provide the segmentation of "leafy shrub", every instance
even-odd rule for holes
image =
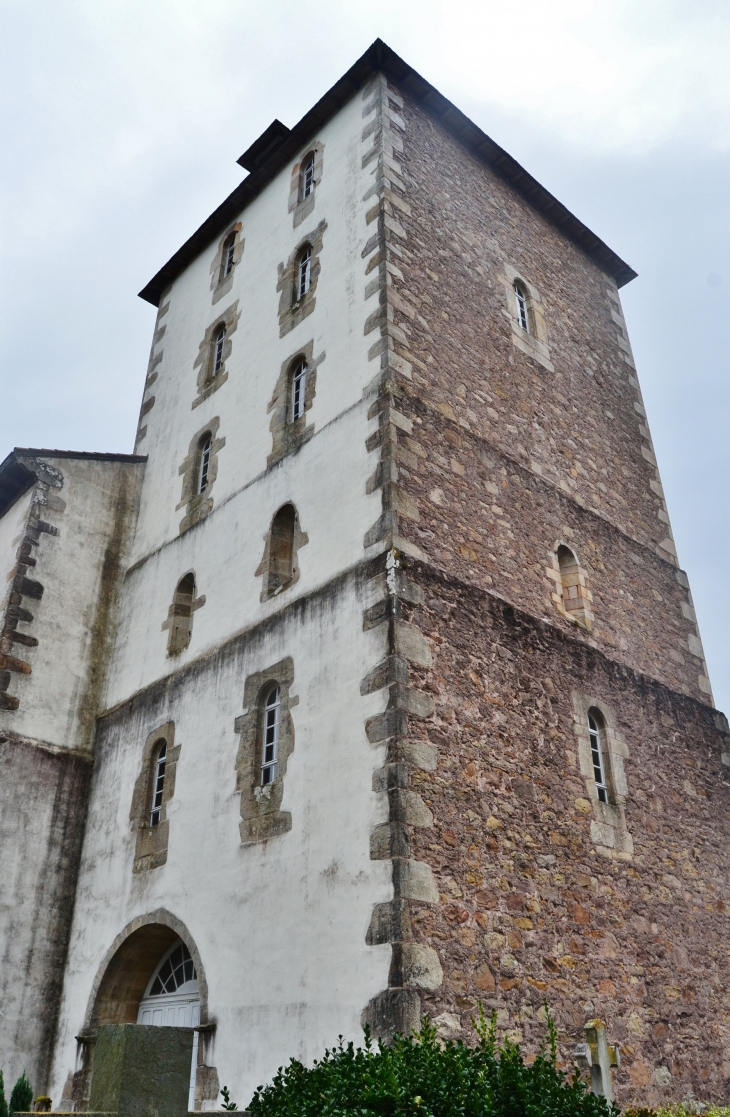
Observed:
[[[4,1090],[4,1080],[2,1070],[0,1070],[0,1117],[8,1117],[8,1108]]]
[[[402,1117],[618,1117],[618,1108],[590,1092],[576,1071],[570,1078],[556,1067],[556,1029],[548,1016],[548,1052],[543,1046],[532,1064],[524,1063],[519,1045],[506,1040],[497,1050],[495,1017],[488,1024],[481,1011],[475,1025],[479,1041],[473,1048],[460,1041],[439,1042],[436,1029],[427,1023],[416,1036],[397,1036],[389,1046],[379,1041],[375,1048],[366,1029],[364,1049],[341,1041],[310,1069],[294,1058],[286,1068],[280,1068],[272,1083],[258,1088],[247,1109],[251,1117],[339,1117],[343,1115]]]
[[[8,1111],[10,1117],[16,1112],[27,1112],[31,1110],[33,1101],[33,1091],[30,1083],[24,1071],[13,1088],[9,1102]]]

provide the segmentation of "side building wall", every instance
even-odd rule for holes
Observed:
[[[5,707],[0,712],[0,848],[3,865],[3,885],[0,900],[0,1001],[0,1042],[6,1079],[12,1081],[25,1069],[38,1092],[45,1088],[52,1056],[88,795],[95,710],[108,659],[108,642],[114,626],[120,570],[135,514],[141,460],[99,460],[94,456],[49,455],[45,452],[16,451],[2,469],[16,472],[31,487],[0,517],[0,565],[8,577],[1,607]]]

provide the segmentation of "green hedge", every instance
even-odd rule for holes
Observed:
[[[498,1049],[496,1041],[496,1019],[487,1022],[480,1010],[480,1018],[474,1022],[479,1040],[474,1048],[460,1041],[439,1041],[436,1029],[427,1023],[419,1034],[407,1037],[399,1036],[390,1044],[373,1045],[366,1030],[364,1049],[342,1042],[309,1068],[294,1059],[277,1073],[272,1083],[258,1088],[247,1109],[251,1117],[336,1117],[347,1114],[416,1117],[618,1117],[618,1108],[590,1092],[576,1070],[570,1077],[556,1067],[556,1030],[548,1016],[548,1041],[531,1064],[524,1063],[519,1046],[506,1040]]]

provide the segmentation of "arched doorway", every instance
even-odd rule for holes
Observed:
[[[139,1006],[136,1022],[144,1025],[195,1028],[200,1024],[200,1001],[196,969],[188,948],[182,940],[178,939],[165,952],[154,970]],[[188,1110],[194,1109],[198,1046],[198,1031],[194,1035]]]
[[[105,1024],[128,1023],[191,1027],[203,1026],[205,1035],[198,1054],[200,1066],[193,1065],[190,1109],[194,1109],[192,1088],[197,1078],[198,1105],[217,1100],[219,1089],[216,1069],[207,1062],[214,1029],[208,1024],[207,987],[203,965],[195,943],[184,924],[166,909],[158,909],[134,920],[117,936],[100,965],[92,987],[80,1036],[79,1069],[74,1076],[73,1097],[76,1109],[88,1108],[93,1048],[97,1026]],[[142,1019],[147,1010],[153,1014],[161,1013],[162,1018]],[[198,1031],[193,1042],[198,1047]]]

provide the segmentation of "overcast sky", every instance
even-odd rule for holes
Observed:
[[[291,127],[378,35],[458,105],[640,273],[622,295],[682,565],[690,575],[717,704],[730,713],[728,479],[730,228],[730,4],[725,0],[372,0],[360,5],[329,0],[0,0],[0,211],[2,255],[0,266],[0,460],[15,445],[131,453],[155,311],[135,294],[243,176],[234,160],[276,116]]]

